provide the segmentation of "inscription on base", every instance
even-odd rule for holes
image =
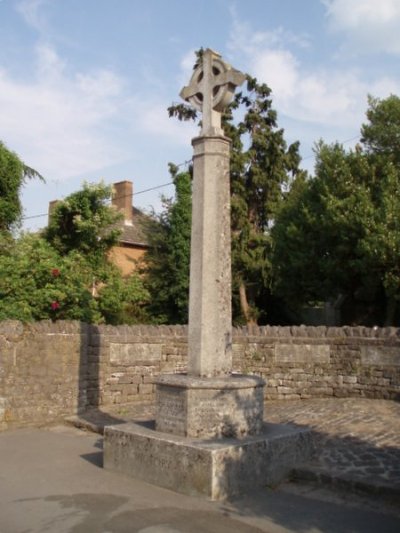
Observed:
[[[185,413],[186,409],[185,402],[185,391],[177,389],[162,387],[160,391],[159,385],[157,388],[157,397],[156,430],[176,434],[184,434],[185,430]]]

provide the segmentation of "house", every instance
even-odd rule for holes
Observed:
[[[121,269],[123,275],[127,276],[135,269],[136,261],[142,258],[148,248],[147,240],[145,236],[144,223],[146,216],[138,209],[132,206],[133,190],[133,185],[131,181],[122,181],[113,184],[112,205],[123,214],[123,220],[119,222],[117,227],[121,228],[122,232],[117,245],[112,248],[110,255],[111,260]],[[59,200],[49,202],[49,220],[58,201]]]
[[[122,181],[117,183],[113,184],[112,205],[123,214],[124,218],[121,222],[122,233],[119,239],[118,245],[113,248],[111,252],[111,259],[121,270],[124,276],[129,275],[135,268],[136,261],[143,257],[148,247],[144,229],[144,223],[146,216],[138,209],[132,206],[133,190],[133,185],[131,181]]]

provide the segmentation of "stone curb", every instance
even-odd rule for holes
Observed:
[[[400,487],[391,485],[353,478],[344,474],[332,473],[325,470],[319,470],[307,465],[303,465],[294,469],[291,476],[291,481],[298,483],[304,482],[327,487],[337,488],[349,491],[356,492],[378,496],[387,497],[400,504]]]
[[[72,426],[85,431],[88,431],[102,435],[104,434],[104,424],[97,424],[81,418],[77,416],[69,417],[64,419],[65,423]]]

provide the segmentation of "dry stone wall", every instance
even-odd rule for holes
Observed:
[[[93,326],[89,350],[89,362],[93,365],[89,387],[89,401],[91,405],[104,405],[137,402],[150,402],[154,400],[155,387],[153,383],[154,376],[165,373],[185,372],[187,363],[187,328],[182,326]],[[98,367],[97,382],[95,369],[96,363]]]
[[[318,327],[267,327],[256,328],[250,335],[247,329],[240,331],[236,330],[233,347],[235,365],[238,371],[254,373],[266,378],[265,398],[284,400],[305,399],[319,397],[357,397],[392,399],[400,400],[400,330],[396,328],[384,328],[344,327],[340,328]]]
[[[113,404],[148,403],[154,400],[154,377],[162,373],[185,372],[187,362],[187,328],[183,326],[97,326],[71,322],[42,322],[26,325],[13,321],[0,323],[0,429],[30,425],[48,424],[61,418],[91,408],[99,408]],[[276,399],[287,400],[334,396],[400,399],[400,330],[396,328],[377,329],[358,327],[329,328],[325,327],[265,327],[252,328],[235,328],[233,339],[233,371],[263,376],[267,382],[264,393],[266,400]]]
[[[43,423],[58,419],[67,414],[77,411],[86,405],[85,395],[87,368],[86,356],[89,326],[72,322],[63,322],[57,323],[43,322],[27,325],[17,322],[0,322],[0,429]]]

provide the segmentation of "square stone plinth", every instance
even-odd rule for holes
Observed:
[[[203,496],[215,500],[226,499],[259,486],[275,486],[285,479],[293,468],[311,457],[313,450],[311,431],[277,424],[265,424],[261,435],[239,439],[225,439],[203,440],[189,438],[158,432],[147,425],[136,423],[127,423],[122,425],[105,427],[104,436],[104,468],[118,472],[174,491],[191,495]]]
[[[156,380],[156,430],[182,436],[201,438],[228,437],[240,438],[250,435],[256,435],[261,431],[263,420],[263,407],[264,403],[263,392],[265,381],[257,376],[230,375],[226,377],[206,378],[195,377],[183,374],[161,375]]]

